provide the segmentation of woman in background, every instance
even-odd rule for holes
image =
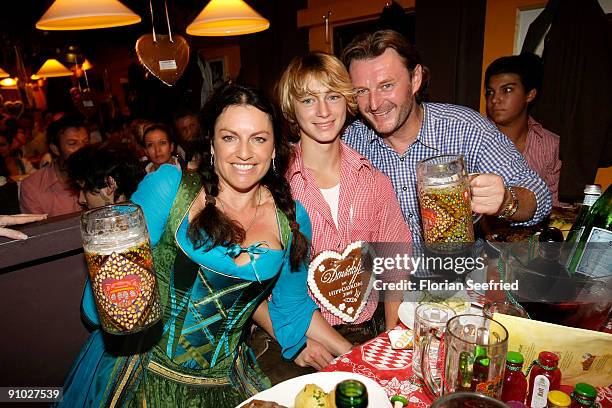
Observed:
[[[175,148],[175,142],[173,134],[169,127],[160,123],[156,123],[148,126],[144,129],[142,145],[150,162],[146,165],[145,170],[148,173],[155,171],[163,164],[170,164],[180,169],[181,167],[177,157],[173,155]]]

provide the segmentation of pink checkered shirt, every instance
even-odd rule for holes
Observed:
[[[371,242],[390,242],[411,244],[412,240],[411,234],[405,221],[389,178],[374,168],[368,160],[341,141],[341,168],[338,216],[338,228],[334,223],[329,205],[325,200],[311,172],[304,167],[299,143],[295,145],[295,157],[287,172],[287,178],[290,182],[293,198],[300,201],[306,209],[312,224],[312,259],[323,250],[333,250],[341,253],[350,243],[360,240]],[[378,293],[373,289],[365,307],[353,325],[370,320],[378,304]],[[323,307],[309,290],[311,296],[321,309],[321,313],[332,326],[345,323]]]
[[[551,192],[553,205],[559,205],[558,196],[558,187],[561,165],[562,164],[559,158],[559,136],[544,128],[541,124],[531,117],[528,117],[528,133],[525,148],[522,153],[531,169],[533,169],[544,181]]]

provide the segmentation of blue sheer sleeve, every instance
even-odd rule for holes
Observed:
[[[290,247],[288,249],[284,264],[277,282],[272,292],[272,296],[269,305],[269,312],[276,338],[282,348],[282,354],[285,359],[294,359],[306,344],[306,333],[310,325],[313,312],[318,308],[309,295],[307,288],[307,273],[308,263],[304,262],[297,271],[291,271],[289,256]],[[296,201],[296,219],[300,226],[300,231],[311,241],[311,224],[307,212],[300,203]]]
[[[181,171],[172,165],[166,164],[161,166],[158,170],[148,174],[139,185],[136,191],[131,198],[132,202],[140,205],[143,210],[145,217],[151,241],[152,246],[156,245],[162,234],[171,208],[179,187],[181,179]]]
[[[162,234],[171,208],[179,187],[181,179],[181,171],[172,165],[163,165],[156,171],[148,174],[139,185],[131,200],[142,207],[151,241],[153,246],[158,242]],[[87,322],[93,326],[99,326],[100,324],[89,278],[88,278],[84,289],[81,307],[82,314]]]

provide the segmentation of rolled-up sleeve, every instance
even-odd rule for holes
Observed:
[[[278,280],[272,292],[272,296],[269,305],[269,312],[276,338],[282,349],[282,354],[285,359],[294,359],[306,343],[306,333],[310,325],[313,314],[317,307],[313,300],[309,297],[307,289],[307,262],[302,263],[298,270],[292,271],[289,258],[290,245]],[[311,241],[311,223],[305,210],[300,203],[296,201],[296,219],[300,226],[300,231]]]
[[[534,193],[537,205],[536,210],[532,219],[527,221],[513,224],[514,225],[533,225],[539,222],[550,213],[552,206],[552,200],[550,192],[546,184],[535,171],[531,169],[524,158],[509,139],[502,133],[497,130],[490,129],[489,137],[483,138],[483,142],[478,153],[478,168],[470,170],[485,173],[492,173],[501,176],[507,186],[515,186],[522,187]]]

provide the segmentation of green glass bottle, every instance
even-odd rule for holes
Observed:
[[[367,389],[365,385],[359,381],[355,380],[345,380],[337,385],[335,391],[335,401],[337,408],[368,408],[368,398]]]
[[[601,195],[601,186],[597,184],[593,185],[586,185],[584,191],[585,196],[576,218],[567,236],[566,242],[576,242],[580,237],[583,231],[583,224],[592,206]]]
[[[612,184],[606,190],[591,207],[588,213],[581,224],[571,228],[583,230],[579,237],[575,234],[575,241],[572,245],[572,249],[568,258],[568,271],[571,276],[577,273],[592,277],[602,277],[610,274],[609,268],[612,263]]]

